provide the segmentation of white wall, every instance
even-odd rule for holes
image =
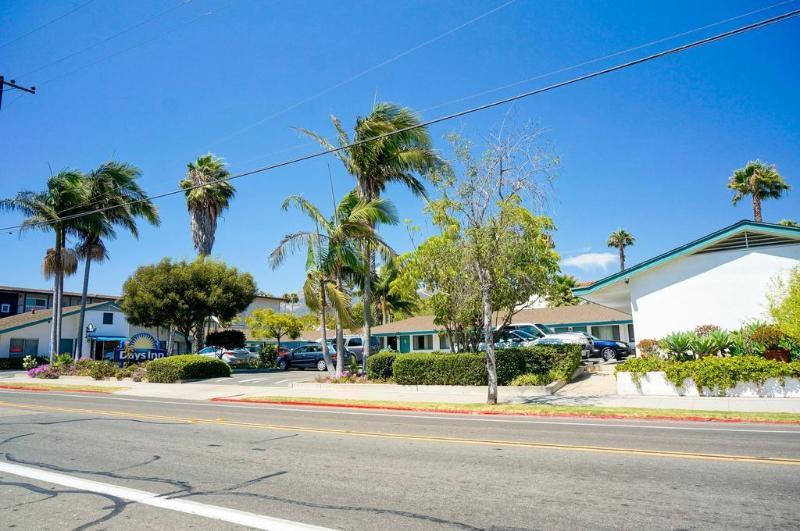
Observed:
[[[672,332],[690,330],[699,325],[712,324],[728,329],[734,329],[751,320],[766,318],[767,302],[766,297],[773,279],[779,275],[785,278],[791,268],[800,264],[800,244],[716,252],[678,258],[657,268],[633,277],[630,281],[631,310],[637,341],[645,338],[658,339]]]

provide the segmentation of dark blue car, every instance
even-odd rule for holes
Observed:
[[[607,340],[601,339],[594,336],[590,336],[593,340],[593,354],[601,356],[604,361],[608,361],[625,358],[631,354],[629,345],[623,341]]]

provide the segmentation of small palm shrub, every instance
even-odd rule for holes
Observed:
[[[665,337],[661,342],[660,346],[668,353],[668,357],[675,359],[686,359],[691,357],[690,353],[693,342],[697,336],[692,332],[675,332]]]

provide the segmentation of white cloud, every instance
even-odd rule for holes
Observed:
[[[602,253],[586,253],[567,258],[562,261],[563,265],[577,268],[583,270],[596,270],[601,269],[606,272],[610,266],[617,262],[618,258],[617,254],[608,252]]]

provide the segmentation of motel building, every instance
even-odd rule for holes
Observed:
[[[556,332],[582,332],[603,339],[627,342],[633,347],[635,340],[633,322],[629,313],[595,304],[588,303],[570,306],[522,309],[512,319],[512,324],[529,324],[544,325]],[[377,337],[382,348],[390,348],[401,353],[418,352],[447,351],[450,347],[444,327],[434,324],[434,316],[416,316],[406,319],[372,327],[372,335]]]
[[[717,325],[724,329],[734,330],[749,322],[769,319],[767,294],[778,279],[786,280],[794,268],[800,266],[800,228],[742,220],[588,285],[574,290],[574,294],[586,300],[630,314],[639,339],[661,339],[670,333],[691,330],[700,325]]]
[[[60,352],[73,354],[78,341],[83,340],[83,358],[102,359],[105,354],[114,351],[121,343],[140,333],[147,333],[165,346],[169,332],[166,328],[156,329],[135,326],[130,324],[121,310],[114,302],[107,301],[91,304],[87,304],[83,335],[78,329],[80,306],[63,307],[62,334]],[[53,309],[40,309],[35,309],[0,319],[0,358],[34,356],[50,357],[50,335]],[[173,354],[190,352],[190,347],[181,334],[176,333],[174,337]]]

